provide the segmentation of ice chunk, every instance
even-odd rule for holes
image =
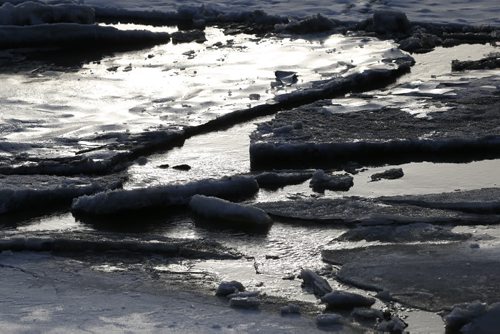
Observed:
[[[67,232],[56,233],[52,232],[48,233],[37,233],[28,235],[24,234],[20,235],[16,234],[0,237],[0,252],[5,250],[16,251],[44,252],[49,251],[59,253],[83,253],[94,252],[100,255],[104,252],[123,253],[133,253],[146,255],[159,254],[166,256],[190,258],[217,259],[240,259],[241,254],[214,241],[199,239],[181,239],[152,235],[148,236],[120,235],[102,232]]]
[[[285,173],[265,172],[255,176],[260,188],[273,189],[277,189],[284,186],[288,185],[299,184],[307,180],[312,177],[312,172],[295,172]]]
[[[0,175],[0,214],[25,210],[28,208],[32,211],[40,209],[43,210],[53,207],[60,206],[69,206],[73,198],[79,197],[85,195],[89,195],[103,191],[121,187],[124,180],[123,175],[117,175],[105,177],[65,177],[38,175],[12,175],[6,176]]]
[[[216,222],[219,221],[234,223],[234,227],[244,226],[269,227],[272,223],[272,219],[261,209],[246,205],[234,203],[214,197],[209,197],[201,195],[194,195],[189,204],[192,211],[199,216],[205,219]]]
[[[308,269],[303,269],[300,274],[300,278],[303,280],[302,287],[307,290],[315,294],[316,297],[320,298],[332,291],[330,284],[323,278],[313,271]]]
[[[188,43],[192,42],[201,43],[205,42],[207,40],[204,31],[200,30],[192,30],[188,31],[182,31],[174,32],[172,35],[172,43],[176,44],[183,43]]]
[[[489,55],[486,57],[476,61],[466,61],[452,60],[452,71],[476,70],[485,69],[494,69],[500,67],[500,53],[497,52]]]
[[[210,179],[202,180],[185,184],[158,186],[149,188],[142,188],[130,190],[125,190],[111,191],[99,193],[93,196],[86,196],[80,197],[73,201],[72,208],[73,212],[80,214],[95,215],[107,215],[132,211],[138,211],[147,209],[164,208],[172,206],[187,205],[192,197],[197,194],[215,196],[223,198],[239,199],[253,195],[259,190],[258,185],[255,179],[250,177],[237,176],[233,177],[227,177],[220,179]]]
[[[450,313],[443,317],[447,330],[452,331],[457,331],[461,329],[464,325],[470,322],[474,319],[486,313],[487,307],[486,303],[476,302],[471,303],[466,303],[455,305]]]
[[[497,224],[500,218],[495,215],[484,215],[466,214],[459,212],[425,208],[413,205],[387,204],[379,200],[353,197],[349,198],[302,200],[257,203],[258,207],[263,209],[272,216],[279,217],[290,220],[311,221],[333,224],[357,224],[366,226],[423,223],[458,225],[485,224]],[[410,231],[401,230],[399,233],[409,235]]]
[[[451,227],[445,226],[440,226],[424,223],[418,223],[399,226],[372,226],[360,227],[352,229],[339,236],[336,240],[343,241],[357,241],[364,240],[369,241],[392,242],[412,242],[435,241],[450,241],[467,240],[473,235],[469,234],[461,234],[452,232]]]
[[[310,183],[310,187],[316,192],[322,193],[326,190],[337,191],[347,191],[354,185],[353,181],[353,177],[347,174],[341,175],[330,175],[326,174],[323,170],[317,170],[313,175]]]
[[[403,177],[404,175],[402,168],[393,168],[380,173],[376,173],[372,175],[371,176],[371,180],[374,181],[378,181],[382,179],[389,179],[387,180],[397,179]]]
[[[370,298],[357,294],[344,291],[333,291],[323,296],[321,299],[322,302],[327,304],[328,308],[343,309],[351,309],[357,307],[369,307],[375,303],[375,298]]]
[[[286,86],[290,86],[298,82],[298,76],[296,72],[289,71],[285,71],[277,70],[279,71],[275,71],[275,73],[276,81],[280,84]]]
[[[227,296],[236,292],[240,292],[245,290],[243,284],[237,281],[224,281],[219,284],[219,285],[216,291],[216,295],[219,296]]]
[[[342,264],[341,268],[336,274],[336,278],[343,282],[360,288],[378,291],[386,291],[385,295],[392,300],[422,309],[433,311],[438,311],[450,308],[456,304],[474,302],[480,296],[482,302],[491,303],[498,301],[500,293],[497,288],[500,269],[498,260],[499,248],[494,246],[490,248],[471,249],[468,242],[462,243],[434,244],[425,243],[421,244],[402,244],[380,245],[347,249],[336,249],[324,250],[322,254],[323,260],[329,263]]]
[[[484,188],[482,189],[435,194],[419,195],[406,195],[386,197],[381,198],[384,202],[394,204],[403,204],[419,206],[427,208],[431,208],[451,210],[457,210],[465,212],[484,214],[496,214],[500,213],[500,188]]]
[[[461,330],[462,333],[467,334],[481,333],[484,334],[493,334],[497,333],[500,326],[500,303],[495,303],[489,307],[487,312],[479,317],[475,319],[470,323],[464,326]]]

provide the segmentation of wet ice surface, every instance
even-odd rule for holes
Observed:
[[[206,28],[207,42],[201,44],[191,43],[175,45],[171,43],[140,51],[120,53],[79,66],[70,71],[59,66],[53,68],[42,65],[30,72],[0,74],[4,89],[0,93],[0,125],[2,129],[1,154],[7,159],[27,157],[38,158],[71,157],[80,150],[109,145],[121,140],[117,134],[142,133],[147,131],[198,125],[230,112],[269,102],[276,96],[309,87],[312,81],[327,79],[372,67],[378,67],[394,45],[389,42],[363,38],[350,38],[338,36],[320,37],[309,40],[272,37],[263,39],[248,35],[227,36],[218,28]],[[290,87],[277,85],[275,74],[276,70],[297,72],[298,82]],[[112,141],[95,138],[107,134],[114,134]],[[145,27],[120,25],[117,27],[127,29]],[[156,28],[155,31],[171,31],[171,28]],[[103,152],[103,159],[113,154]]]
[[[97,332],[119,333],[125,330],[133,332],[218,333],[222,332],[233,333],[257,333],[263,330],[275,333],[287,333],[293,330],[320,332],[313,327],[311,319],[304,317],[289,319],[281,318],[275,310],[253,311],[235,310],[227,306],[227,301],[214,297],[209,297],[195,290],[182,292],[178,291],[182,283],[175,285],[163,283],[163,277],[167,276],[158,271],[156,276],[151,275],[139,265],[131,265],[127,272],[106,264],[90,267],[87,259],[76,260],[44,254],[11,254],[1,253],[0,263],[2,267],[1,288],[3,299],[1,310],[0,324],[3,332],[14,333],[41,331],[47,331],[80,333]]]

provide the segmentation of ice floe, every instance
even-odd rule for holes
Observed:
[[[257,203],[256,206],[264,210],[273,217],[278,219],[317,222],[322,223],[348,225],[352,224],[363,225],[396,225],[416,223],[462,225],[481,224],[494,224],[499,222],[499,215],[477,215],[437,209],[425,208],[409,204],[388,204],[381,200],[368,199],[351,197],[332,199],[307,199]]]
[[[113,175],[105,177],[61,177],[55,176],[33,175],[26,176],[22,175],[0,175],[0,215],[13,212],[24,212],[28,211],[35,212],[38,210],[46,210],[52,207],[59,207],[70,206],[72,199],[85,195],[91,195],[103,191],[121,187],[125,179],[123,175]]]
[[[500,211],[500,201],[499,197],[500,193],[500,188],[482,188],[482,189],[444,193],[423,195],[407,196],[400,196],[386,197],[380,198],[387,203],[395,203],[412,205],[430,208],[452,210],[456,210],[465,212],[487,214],[498,214]]]
[[[481,158],[495,157],[499,153],[500,137],[497,124],[499,108],[497,77],[491,77],[472,80],[462,86],[457,83],[444,84],[426,92],[420,92],[419,88],[392,90],[395,95],[425,96],[431,104],[446,105],[444,110],[429,113],[425,115],[413,115],[403,110],[397,103],[392,107],[390,103],[379,110],[369,108],[348,113],[331,113],[326,100],[278,113],[272,121],[261,123],[251,137],[250,157],[253,169],[339,166],[346,162],[371,163],[375,164],[392,162],[401,163],[412,161],[471,161]],[[298,121],[302,122],[302,127],[283,132],[273,130],[291,125]],[[496,89],[488,89],[488,83]]]
[[[185,239],[180,239],[168,238],[160,236],[150,236],[148,239],[143,236],[124,235],[120,236],[103,233],[81,232],[66,232],[61,234],[53,233],[48,234],[18,235],[17,234],[0,236],[0,251],[19,251],[69,253],[77,254],[94,252],[101,255],[106,252],[112,252],[133,253],[145,255],[150,255],[157,254],[172,257],[201,258],[226,259],[233,259],[238,258],[242,255],[235,251],[225,247],[214,241]]]
[[[443,226],[438,226],[426,223],[417,223],[413,224],[398,226],[365,226],[352,229],[339,236],[336,240],[339,241],[348,241],[355,242],[360,240],[386,242],[390,243],[399,242],[452,241],[466,240],[472,237],[472,234],[468,233],[461,234],[451,231],[451,227]]]
[[[496,302],[500,296],[495,284],[499,269],[498,262],[498,248],[494,247],[486,249],[473,249],[466,243],[399,245],[374,246],[350,249],[333,249],[323,251],[323,260],[342,265],[337,277],[342,281],[366,289],[386,292],[390,299],[423,309],[435,311],[447,309],[456,304],[475,301],[480,295],[482,301],[489,303]]]
[[[228,199],[240,199],[254,195],[259,190],[258,185],[255,179],[250,177],[228,177],[217,180],[213,179],[203,180],[184,184],[159,186],[140,189],[109,191],[99,193],[93,196],[83,196],[73,201],[72,208],[73,212],[84,215],[107,215],[123,213],[131,211],[149,210],[153,209],[168,210],[169,207],[187,205],[193,196],[198,194],[200,195],[213,196]]]
[[[375,298],[366,297],[362,295],[345,291],[336,290],[325,295],[321,299],[322,302],[326,304],[328,308],[333,309],[352,309],[356,307],[368,307],[372,306],[375,302]]]

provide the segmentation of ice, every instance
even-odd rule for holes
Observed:
[[[40,51],[35,54],[21,52],[23,57],[35,57],[33,61],[5,65],[4,70],[21,72],[0,74],[0,79],[6,83],[0,91],[0,99],[6,102],[0,106],[0,116],[4,142],[32,145],[31,149],[10,151],[1,157],[2,165],[9,168],[37,169],[30,165],[40,165],[50,173],[58,173],[52,165],[53,157],[75,160],[75,165],[84,166],[83,160],[88,161],[88,172],[81,168],[78,173],[97,173],[112,169],[115,164],[109,160],[123,160],[126,147],[120,142],[131,140],[146,142],[148,133],[158,133],[173,128],[187,128],[186,137],[224,127],[256,117],[272,113],[290,103],[305,103],[322,95],[341,94],[346,90],[364,85],[373,79],[365,73],[345,81],[341,78],[337,89],[330,82],[337,74],[337,63],[349,58],[354,62],[341,74],[346,76],[359,72],[369,72],[372,67],[379,73],[381,63],[388,73],[376,74],[374,78],[396,77],[402,73],[392,61],[400,58],[411,59],[399,52],[391,53],[387,59],[387,51],[394,47],[393,43],[370,38],[330,36],[321,41],[284,38],[273,36],[257,39],[249,35],[226,36],[219,28],[207,28],[204,33],[208,41],[204,43],[163,44],[155,48],[96,58],[94,62],[75,65],[70,69],[36,61],[37,57],[47,57],[56,61],[69,61],[75,57],[74,53]],[[112,27],[86,25],[75,25],[76,29],[106,31],[124,37],[137,34],[137,42],[144,43],[140,32],[129,31],[121,25],[119,32]],[[298,82],[290,87],[270,87],[278,70],[298,73]],[[58,24],[37,26],[36,29],[57,30]],[[125,47],[135,46],[132,40],[124,39]],[[259,94],[260,100],[250,100],[250,94]],[[75,43],[87,49],[81,40],[74,38]],[[29,73],[23,73],[24,65],[31,69]],[[16,159],[17,153],[25,156],[21,161]],[[27,29],[32,27],[7,27],[11,29]],[[3,41],[16,40],[14,36],[9,36]],[[12,108],[17,110],[14,118],[11,112]],[[294,90],[301,90],[300,94],[294,95]],[[266,55],[261,52],[262,48],[267,50]]]
[[[497,332],[500,325],[500,318],[499,320],[500,312],[500,303],[495,303],[490,306],[485,314],[478,317],[473,320],[469,323],[464,326],[461,330],[462,333],[467,334],[481,333],[484,334],[493,334]]]
[[[106,27],[97,25],[69,23],[55,23],[53,24],[44,24],[25,26],[0,26],[0,49],[17,48],[44,47],[51,47],[56,46],[70,48],[70,47],[83,49],[100,47],[101,48],[122,47],[133,48],[133,46],[151,46],[157,44],[164,44],[170,42],[170,35],[166,33],[154,33],[146,30],[128,31],[124,31],[111,27]]]
[[[250,156],[253,170],[268,168],[291,168],[304,167],[313,168],[338,167],[344,163],[352,161],[363,164],[401,163],[413,161],[434,161],[467,162],[483,158],[491,158],[497,156],[500,140],[498,118],[500,100],[493,90],[488,89],[489,84],[497,87],[497,76],[471,80],[463,85],[452,83],[421,83],[415,87],[405,84],[391,90],[395,95],[408,94],[408,102],[425,95],[426,103],[439,109],[423,115],[408,113],[397,97],[385,107],[380,109],[363,108],[361,111],[332,113],[335,108],[328,106],[331,102],[327,101],[319,101],[309,105],[279,112],[272,121],[261,123],[251,137]],[[289,127],[299,120],[304,125],[299,128]],[[289,131],[273,131],[288,126]],[[368,96],[365,102],[370,103],[375,98]],[[340,87],[346,82],[337,82]]]
[[[71,202],[74,198],[120,187],[124,181],[123,175],[116,175],[105,177],[96,178],[86,177],[66,177],[35,175],[9,175],[11,176],[0,175],[0,215],[13,212],[44,210],[48,209],[52,207],[69,206]]]
[[[461,234],[452,232],[450,227],[444,226],[438,226],[426,223],[418,223],[399,226],[364,226],[351,229],[340,236],[335,240],[342,241],[355,242],[360,240],[385,242],[389,243],[400,242],[414,242],[437,241],[451,241],[466,240],[471,238],[472,234]]]
[[[325,295],[321,297],[321,302],[327,304],[327,307],[331,309],[352,309],[356,307],[368,307],[372,306],[375,302],[374,298],[365,297],[365,296],[345,291],[336,290]]]
[[[236,281],[222,281],[217,288],[216,292],[216,296],[227,296],[236,292],[243,291],[245,291],[245,287],[240,282]]]
[[[0,287],[0,294],[5,297],[0,305],[0,325],[4,333],[62,332],[67,333],[98,332],[119,333],[125,330],[136,333],[149,333],[168,332],[195,333],[248,332],[255,328],[262,332],[277,333],[304,332],[318,334],[323,333],[312,326],[310,318],[300,317],[294,320],[292,326],[290,319],[281,317],[277,311],[264,308],[259,312],[246,312],[229,308],[226,301],[199,290],[195,287],[196,281],[188,275],[181,275],[178,280],[151,268],[150,257],[147,265],[139,262],[135,265],[121,266],[132,270],[105,272],[97,270],[95,261],[87,256],[77,260],[45,253],[35,254],[27,252],[10,254],[3,252],[0,256],[2,267],[2,283]],[[210,274],[202,278],[204,283],[212,283]],[[164,259],[157,260],[164,263]]]
[[[192,197],[197,194],[217,197],[229,199],[240,199],[254,195],[259,190],[258,185],[255,179],[251,177],[236,176],[223,178],[218,180],[212,179],[198,181],[184,184],[160,186],[139,189],[102,192],[92,196],[83,196],[73,201],[72,208],[73,212],[84,215],[107,215],[123,213],[130,211],[149,210],[153,209],[168,210],[169,207],[187,205]]]
[[[303,281],[302,288],[309,292],[314,294],[317,298],[321,298],[328,293],[332,292],[332,289],[330,285],[327,280],[323,278],[315,272],[309,269],[302,269],[299,276]]]
[[[255,177],[260,187],[266,189],[276,189],[281,188],[287,185],[295,184],[299,184],[311,178],[313,174],[312,172],[284,172],[280,173],[272,172],[265,172],[257,175]]]
[[[500,188],[483,188],[479,189],[466,191],[459,191],[444,193],[422,195],[408,196],[403,195],[399,196],[386,197],[380,198],[387,203],[395,203],[413,205],[430,208],[436,208],[450,210],[456,210],[466,212],[485,214],[498,214],[500,211],[500,202],[499,198],[500,192]]]
[[[389,169],[382,172],[371,175],[371,180],[374,181],[379,181],[382,179],[387,179],[389,180],[398,179],[404,176],[404,171],[400,168],[396,168],[392,169]]]
[[[487,305],[485,303],[477,302],[467,303],[452,306],[453,308],[450,313],[443,317],[446,325],[446,329],[450,331],[458,331],[465,325],[470,322],[474,319],[486,313],[487,309]]]
[[[499,272],[498,259],[499,249],[495,246],[488,248],[471,248],[469,242],[457,243],[438,244],[432,243],[379,245],[346,249],[334,249],[324,250],[322,255],[324,261],[342,265],[336,276],[343,282],[365,289],[384,292],[391,300],[396,301],[425,310],[438,311],[448,309],[456,304],[474,302],[480,297],[482,302],[490,303],[497,302],[500,296],[497,288],[497,276]]]
[[[0,8],[0,25],[34,25],[50,23],[68,23],[91,24],[95,23],[95,13],[92,7],[75,4],[63,4],[49,5],[37,2],[26,1],[17,5],[13,5],[8,2],[3,4]]]
[[[344,225],[355,224],[367,226],[384,225],[392,226],[418,223],[462,225],[481,224],[494,224],[499,222],[499,215],[475,215],[452,211],[425,208],[409,204],[388,204],[384,202],[385,198],[379,199],[371,199],[352,197],[331,199],[306,199],[258,203],[256,206],[264,210],[272,217],[294,221],[305,221],[336,225]]]
[[[200,195],[194,195],[189,202],[190,209],[197,215],[215,224],[219,222],[225,222],[230,223],[232,227],[237,228],[243,226],[266,227],[270,227],[272,223],[272,219],[261,209],[247,205],[233,203],[219,198]]]
[[[326,174],[323,170],[319,169],[314,173],[310,182],[310,187],[315,191],[323,194],[325,190],[338,191],[347,191],[354,185],[353,181],[353,177],[347,174],[339,175],[332,175]]]
[[[100,256],[109,252],[117,253],[149,255],[160,255],[166,257],[200,258],[209,259],[237,259],[242,255],[232,249],[227,248],[214,241],[195,239],[179,239],[160,236],[123,235],[119,236],[102,232],[97,233],[89,232],[75,232],[67,231],[63,233],[54,232],[50,233],[20,234],[8,234],[0,237],[0,251],[47,252],[62,254],[71,254],[92,253]]]

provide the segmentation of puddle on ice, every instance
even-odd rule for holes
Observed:
[[[498,52],[498,47],[486,44],[479,44],[467,45],[462,45],[456,46],[449,48],[438,47],[431,52],[423,54],[413,54],[412,56],[415,60],[415,64],[412,68],[410,73],[402,77],[398,80],[398,83],[403,83],[415,81],[426,81],[435,77],[440,77],[449,75],[451,71],[451,61],[457,59],[461,61],[479,60],[488,54],[494,52]],[[481,74],[482,71],[473,71],[469,72],[461,72],[460,77],[467,77],[469,76],[476,77]]]
[[[324,196],[329,197],[353,196],[370,197],[402,195],[414,195],[447,192],[452,192],[456,190],[470,190],[491,187],[498,187],[500,183],[500,176],[497,172],[500,167],[500,160],[485,160],[465,164],[447,163],[433,163],[427,162],[370,168],[354,176],[354,185],[348,192],[338,192],[326,191]],[[265,201],[286,200],[295,196],[302,197],[319,196],[309,188],[309,180],[304,183],[284,188],[277,191],[260,190],[257,201]],[[402,168],[405,174],[402,178],[394,180],[382,180],[375,182],[371,181],[371,174],[379,173],[392,168]]]

